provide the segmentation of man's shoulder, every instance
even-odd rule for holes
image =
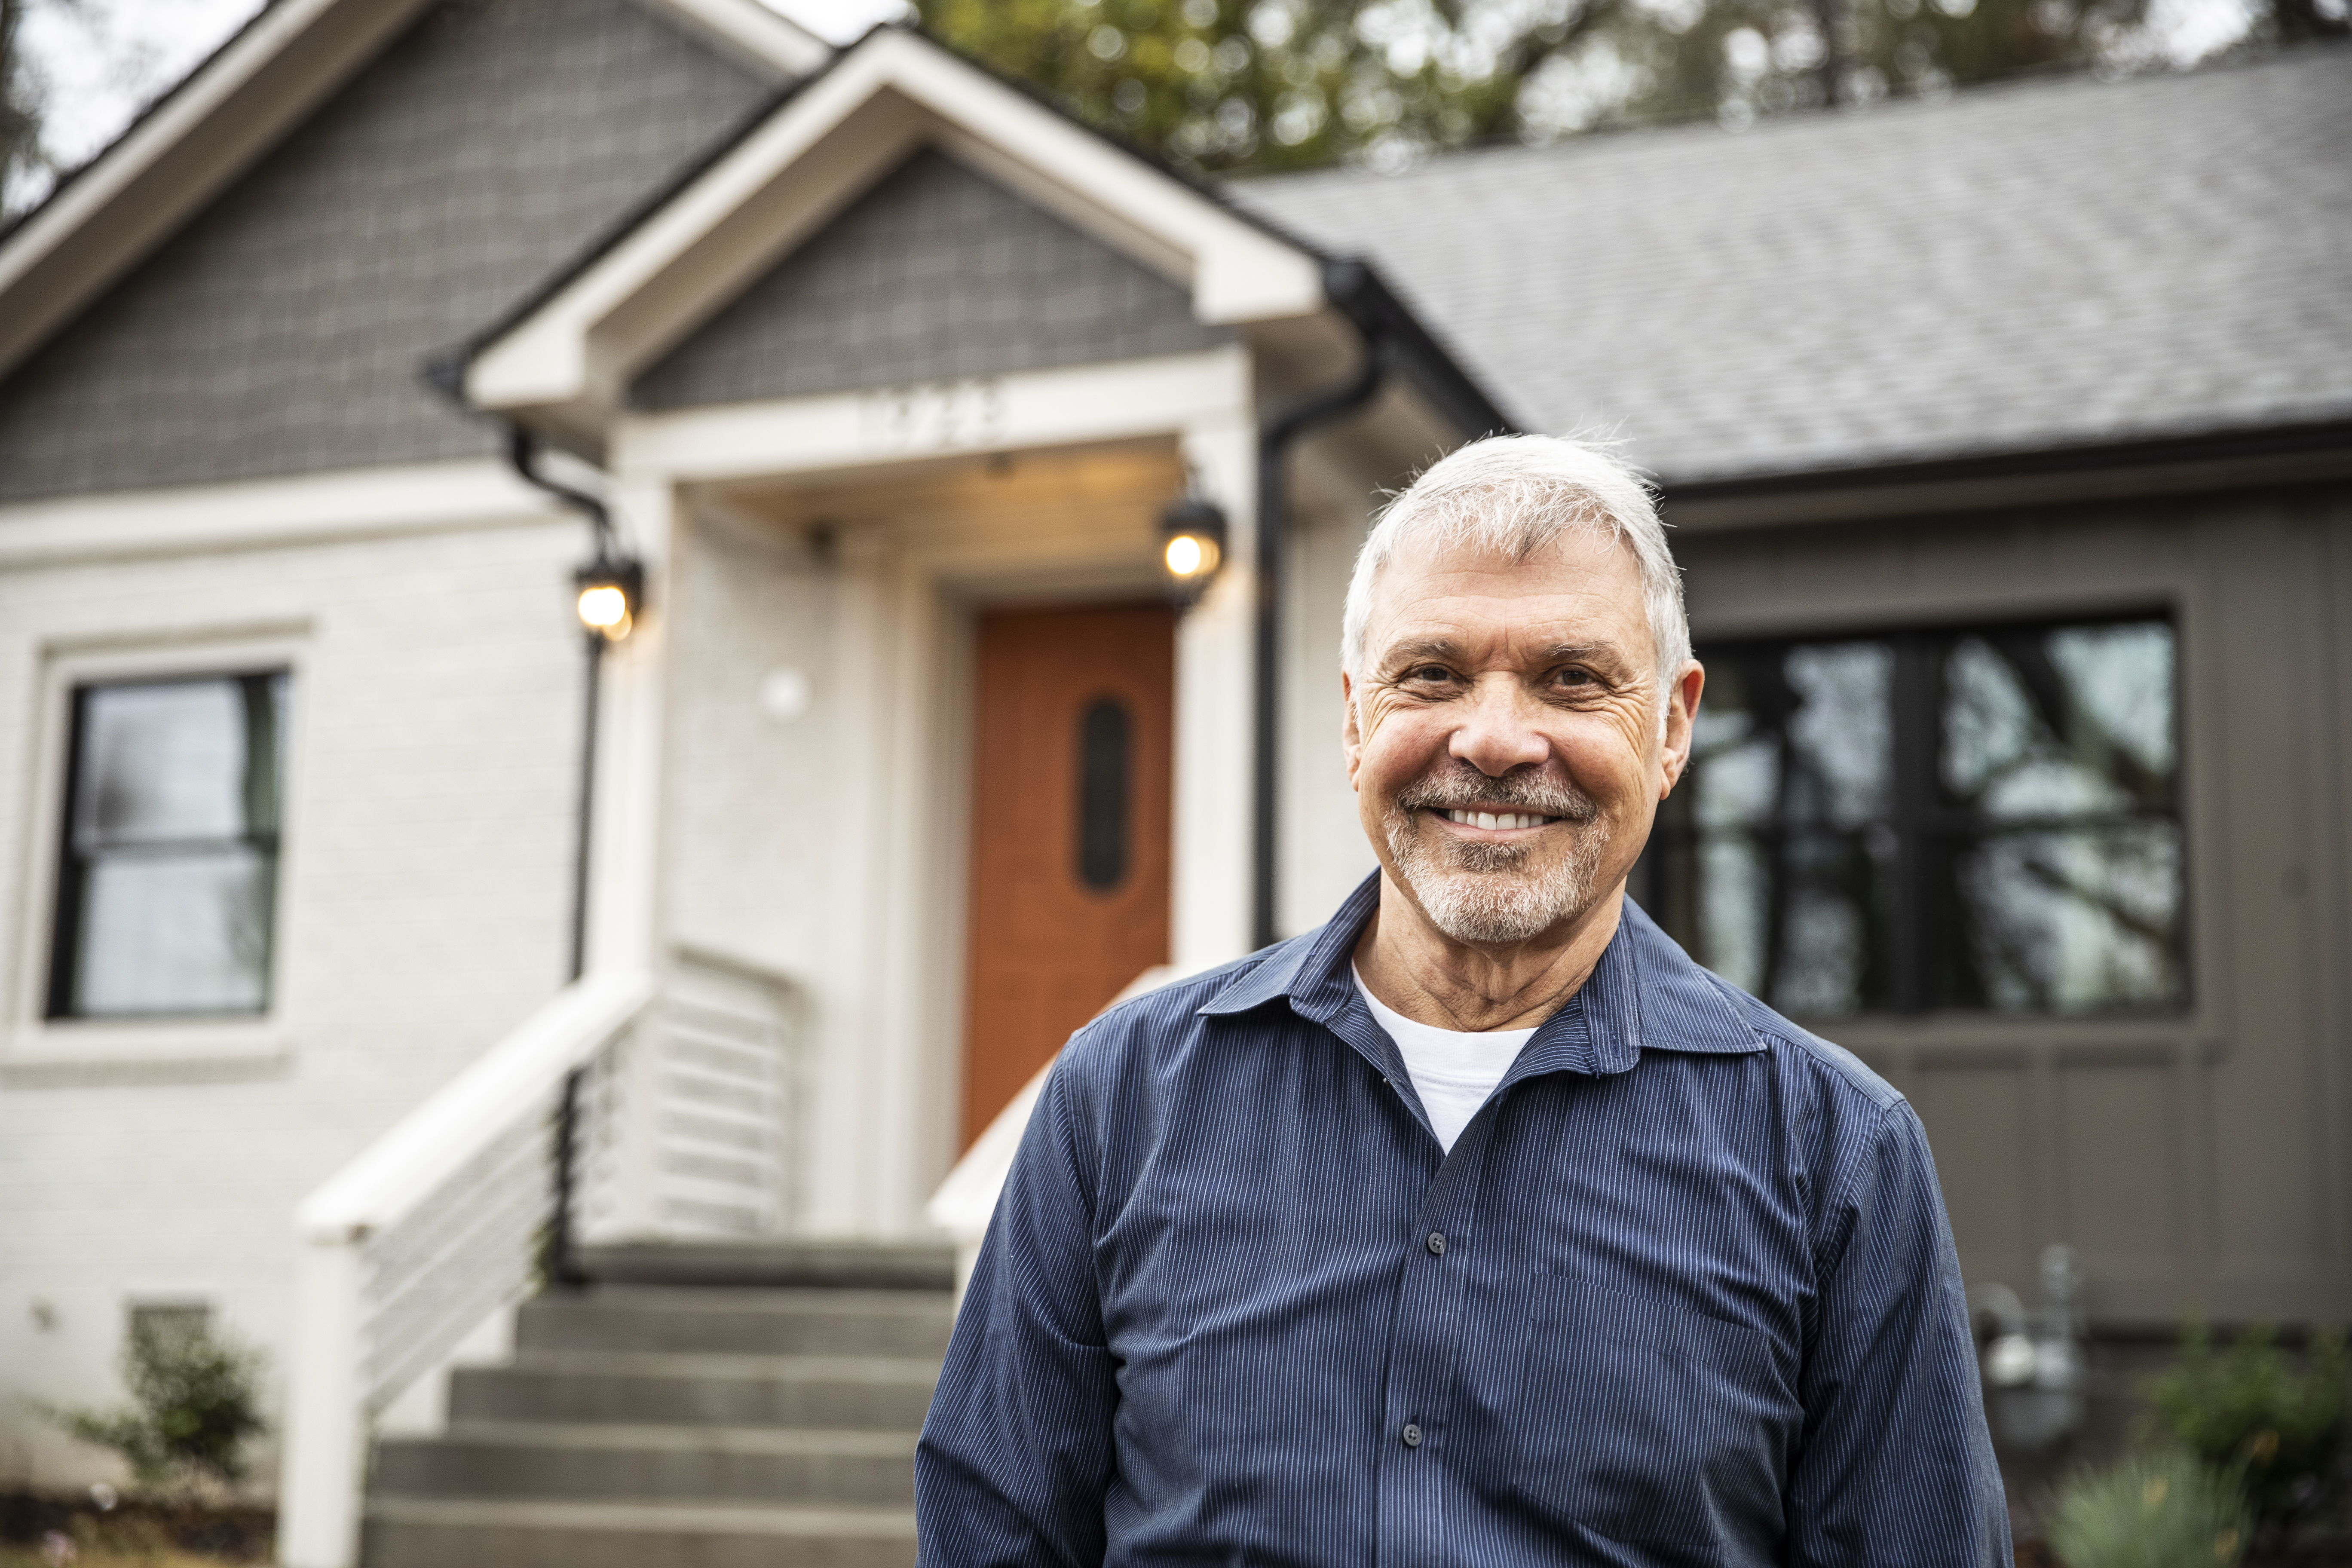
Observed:
[[[1817,1093],[1843,1102],[1847,1113],[1864,1126],[1883,1126],[1886,1112],[1906,1103],[1902,1091],[1878,1075],[1863,1058],[1790,1020],[1719,975],[1706,973],[1731,1004],[1748,1013],[1748,1022],[1769,1052],[1791,1073],[1801,1074]]]
[[[1624,931],[1639,944],[1643,984],[1677,1001],[1662,1009],[1667,1018],[1681,1021],[1684,1028],[1719,1035],[1726,1021],[1717,1005],[1728,1011],[1771,1062],[1812,1082],[1820,1089],[1882,1110],[1902,1102],[1904,1097],[1853,1053],[1793,1022],[1733,982],[1701,965],[1629,900]],[[1645,1012],[1657,1005],[1645,1002]]]
[[[1745,1008],[1750,1026],[1766,1043],[1767,1047],[1836,1091],[1857,1098],[1882,1110],[1903,1102],[1905,1097],[1852,1051],[1792,1022],[1759,1000],[1718,977],[1710,976],[1739,1007]]]
[[[1181,1047],[1203,1029],[1205,1011],[1306,938],[1296,938],[1221,964],[1176,977],[1107,1008],[1073,1036],[1063,1054],[1078,1069],[1114,1067],[1141,1055],[1158,1055]]]

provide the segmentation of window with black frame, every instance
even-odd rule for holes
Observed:
[[[2177,726],[2175,631],[2166,617],[2139,617],[1719,643],[1697,650],[1708,671],[1689,774],[1664,807],[1633,886],[1636,898],[1704,964],[1795,1016],[1972,1010],[2035,1016],[2174,1011],[2187,1003],[2185,868]]]
[[[289,676],[280,670],[79,685],[74,691],[47,1012],[54,1019],[215,1017],[263,1014],[269,1002]]]

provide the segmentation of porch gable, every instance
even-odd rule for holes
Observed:
[[[912,155],[637,379],[629,394],[635,407],[658,411],[1151,357],[1216,347],[1233,339],[1232,329],[1198,321],[1188,290],[933,148]]]

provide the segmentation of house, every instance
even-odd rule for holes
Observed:
[[[2352,1303],[2347,757],[2352,663],[2334,613],[2352,587],[2352,53],[2328,48],[2171,79],[2042,82],[1736,134],[1697,128],[1199,190],[908,31],[831,51],[751,0],[278,0],[0,247],[0,953],[7,963],[0,1063],[0,1475],[52,1487],[96,1473],[32,1408],[103,1400],[129,1314],[205,1310],[269,1352],[295,1487],[347,1485],[371,1423],[432,1425],[434,1370],[496,1338],[548,1221],[550,1119],[562,1130],[565,1223],[587,1241],[922,1236],[926,1199],[1075,1024],[1140,976],[1213,964],[1316,922],[1370,867],[1338,763],[1333,647],[1349,556],[1383,488],[1485,430],[1615,426],[1662,479],[1713,677],[1703,752],[1636,889],[1703,958],[1848,1043],[1913,1096],[1931,1129],[1970,1279],[2028,1280],[2043,1244],[2078,1247],[2096,1321],[2340,1317]],[[1223,566],[1171,608],[1162,544],[1223,519]],[[575,590],[629,583],[624,636],[583,637]],[[338,1519],[288,1560],[337,1561]]]

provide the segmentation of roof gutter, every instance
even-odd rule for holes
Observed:
[[[1368,264],[1356,260],[1327,260],[1323,267],[1326,299],[1356,326],[1364,345],[1363,364],[1354,380],[1275,414],[1261,424],[1258,448],[1255,572],[1255,685],[1254,721],[1252,946],[1260,949],[1276,941],[1276,851],[1279,781],[1278,759],[1281,624],[1287,553],[1286,458],[1291,445],[1308,430],[1366,406],[1394,374],[1401,374],[1440,414],[1470,437],[1511,432],[1511,423],[1399,301]]]
[[[1675,525],[1684,531],[1877,519],[2019,506],[2193,493],[2246,486],[2315,483],[2352,476],[2352,418],[2187,436],[1708,480],[1663,480],[1664,502]]]

